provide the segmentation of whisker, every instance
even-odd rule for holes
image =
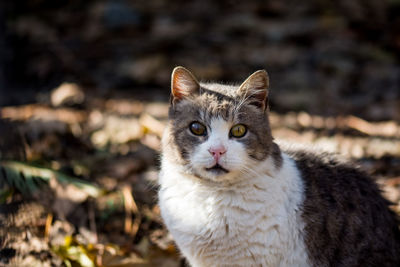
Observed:
[[[244,166],[242,168],[245,170],[243,171],[249,172],[255,176],[259,176],[261,175],[252,169]]]

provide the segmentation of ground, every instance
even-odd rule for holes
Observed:
[[[172,1],[152,0],[142,1],[108,0],[72,1],[26,0],[15,3],[0,3],[0,29],[0,43],[3,48],[0,55],[0,266],[180,266],[184,264],[160,218],[156,198],[160,140],[167,119],[170,74],[174,66],[185,65],[200,79],[239,83],[257,69],[266,69],[270,77],[270,117],[273,134],[277,139],[312,146],[337,153],[359,165],[375,178],[391,201],[396,212],[400,213],[400,63],[400,19],[396,15],[400,9],[398,1],[319,1],[247,1]]]

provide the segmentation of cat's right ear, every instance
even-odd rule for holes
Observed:
[[[174,104],[185,98],[198,92],[200,88],[199,83],[192,73],[185,68],[180,66],[173,69],[171,80],[171,104]]]

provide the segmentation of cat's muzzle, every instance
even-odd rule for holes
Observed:
[[[208,168],[204,168],[208,171],[213,173],[217,175],[220,175],[225,174],[229,172],[230,171],[224,168],[220,165],[218,163],[216,164],[212,167]]]

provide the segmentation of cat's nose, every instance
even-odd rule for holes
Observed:
[[[213,156],[216,161],[217,162],[218,162],[220,157],[224,154],[226,153],[226,148],[224,146],[220,145],[221,146],[217,146],[209,148],[209,150],[208,150],[212,156]]]

